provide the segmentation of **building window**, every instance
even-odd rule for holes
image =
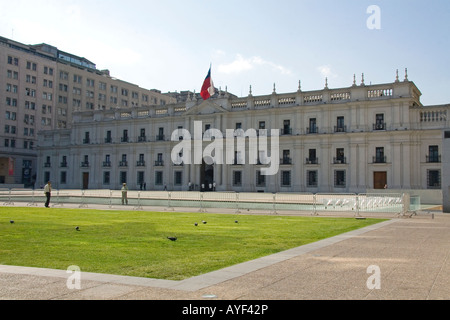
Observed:
[[[157,160],[155,162],[155,166],[164,166],[163,158],[163,154],[162,153],[158,153],[157,156]]]
[[[106,133],[105,143],[111,143],[112,141],[111,131],[109,129]]]
[[[164,128],[162,127],[161,126],[158,130],[158,135],[156,136],[156,140],[159,141],[163,141],[164,139]]]
[[[126,167],[128,165],[127,162],[127,154],[122,154],[122,157],[120,163],[119,161],[119,166],[122,167]]]
[[[103,184],[108,185],[110,184],[110,173],[109,171],[105,171],[104,173],[103,171]]]
[[[307,187],[317,187],[318,185],[318,171],[316,170],[310,170],[312,171],[307,171]]]
[[[156,171],[155,174],[155,185],[162,185],[163,183],[163,172],[161,171]]]
[[[137,174],[137,182],[140,186],[141,185],[144,183],[144,171],[138,171]]]
[[[281,186],[288,187],[286,186],[291,186],[291,172],[290,170],[288,171],[281,171]]]
[[[89,144],[90,142],[90,134],[89,132],[85,132],[85,136],[83,140],[83,144]]]
[[[262,171],[258,170],[256,172],[256,186],[259,187],[265,187],[266,185],[266,176],[261,174],[261,172]]]
[[[283,156],[281,160],[281,164],[292,164],[292,160],[290,156],[290,150],[283,150]]]
[[[17,66],[19,65],[19,59],[11,56],[8,56],[8,64],[9,64]]]
[[[121,142],[128,142],[128,130],[124,129],[126,130],[123,130],[123,135],[121,139]]]
[[[111,167],[111,159],[109,154],[106,154],[105,157],[105,161],[103,163],[103,167]]]
[[[182,185],[182,171],[175,171],[174,174],[174,184],[178,186]]]
[[[80,85],[82,81],[82,77],[78,75],[74,75],[73,78],[73,82],[76,83],[80,83]]]
[[[385,130],[386,126],[384,120],[384,114],[376,114],[376,121],[374,125],[373,126],[373,130]]]
[[[346,186],[346,171],[344,170],[335,170],[334,175],[334,186],[337,187],[341,187],[341,188]]]
[[[337,124],[334,131],[337,132],[346,132],[346,127],[344,123],[344,118],[343,116],[339,116],[338,118],[337,116]]]
[[[126,183],[127,183],[127,172],[125,171],[121,171],[120,174],[120,182],[121,184]]]
[[[441,187],[441,174],[440,170],[427,170],[427,187],[430,189],[440,189]]]
[[[316,155],[316,149],[309,149],[309,156],[306,160],[306,164],[318,164],[318,159]]]
[[[283,123],[282,135],[288,135],[292,134],[292,130],[290,126],[290,120],[284,120]]]
[[[318,133],[317,123],[316,118],[310,118],[309,121],[309,128],[307,130],[308,133]]]
[[[346,157],[344,155],[344,148],[337,148],[336,151],[336,157],[334,159],[333,163],[336,164],[345,164],[346,162]]]
[[[377,147],[376,150],[376,154],[374,158],[373,159],[373,163],[386,163],[386,156],[384,154],[384,147]]]
[[[233,171],[233,186],[242,186],[242,171]]]
[[[61,167],[67,167],[67,156],[62,156],[62,160],[60,164]]]
[[[84,159],[81,163],[81,167],[89,167],[89,162],[88,155],[84,155]]]
[[[44,174],[44,181],[45,185],[48,181],[52,181],[50,179],[50,173],[49,171],[45,171]]]
[[[429,146],[429,154],[430,155],[426,156],[426,162],[429,163],[440,163],[441,161],[441,157],[439,154],[439,147],[437,146]]]
[[[60,171],[60,183],[62,184],[66,184],[67,178],[67,173],[66,171],[62,171],[61,173]]]

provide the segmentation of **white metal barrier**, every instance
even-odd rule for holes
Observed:
[[[82,190],[52,189],[51,206],[63,206],[67,204],[74,204],[81,208],[94,204],[101,205],[106,205],[110,208],[126,205],[132,205],[134,210],[142,210],[146,207],[165,207],[165,210],[172,210],[176,207],[197,208],[201,212],[206,212],[208,208],[220,208],[233,209],[237,213],[253,210],[264,210],[276,214],[282,211],[290,211],[309,212],[313,215],[317,215],[321,212],[336,212],[351,213],[357,217],[362,212],[378,212],[404,214],[410,210],[410,201],[414,200],[414,208],[420,207],[420,198],[410,199],[408,193],[399,194],[371,193],[364,194],[312,193],[255,193],[180,191],[143,191],[129,190],[123,199],[121,190],[98,189],[94,190]],[[14,189],[0,188],[0,201],[5,205],[12,205],[16,202],[25,203],[29,206],[34,206],[45,202],[45,195],[42,189],[33,190],[29,189]]]

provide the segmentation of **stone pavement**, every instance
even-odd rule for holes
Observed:
[[[66,282],[71,275],[64,270],[56,270],[0,265],[0,300],[272,300],[407,300],[411,299],[426,300],[450,300],[450,214],[435,212],[421,214],[410,217],[396,217],[384,222],[310,244],[199,276],[179,281],[163,280],[81,272],[81,289],[69,289]],[[373,285],[379,284],[379,289]]]

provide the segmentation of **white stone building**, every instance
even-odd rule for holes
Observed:
[[[372,85],[354,82],[350,87],[334,89],[326,87],[316,91],[303,91],[281,94],[274,92],[264,96],[254,96],[250,93],[247,97],[238,98],[223,91],[205,101],[191,95],[186,101],[158,106],[140,106],[75,112],[71,129],[43,131],[38,136],[38,184],[51,180],[56,188],[95,188],[118,189],[122,182],[127,182],[130,188],[139,189],[145,183],[146,190],[188,190],[189,182],[198,191],[203,183],[206,191],[213,182],[217,191],[260,192],[365,192],[369,189],[441,189],[441,164],[442,130],[449,127],[448,112],[450,105],[424,106],[420,101],[421,91],[406,77],[399,81],[398,72],[395,82]],[[251,165],[249,157],[249,138],[246,138],[246,158],[239,164],[240,153],[232,155],[236,162],[225,164],[205,162],[198,164],[174,164],[170,153],[180,141],[171,141],[172,132],[186,128],[194,137],[194,124],[201,121],[203,137],[208,137],[212,128],[220,130],[224,136],[227,129],[268,129],[269,142],[276,141],[270,135],[272,129],[279,129],[279,171],[273,175],[261,175],[261,169],[269,166],[258,163]],[[202,141],[203,150],[213,142]]]

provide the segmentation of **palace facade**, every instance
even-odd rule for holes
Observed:
[[[370,189],[441,189],[441,169],[442,130],[449,127],[448,113],[450,105],[424,106],[420,101],[421,92],[406,74],[401,81],[397,73],[395,81],[382,84],[366,85],[363,76],[360,82],[344,88],[330,89],[327,85],[321,90],[303,92],[300,87],[296,92],[279,94],[275,91],[265,96],[253,96],[250,90],[248,97],[237,97],[219,90],[213,97],[205,101],[194,94],[188,94],[186,99],[174,99],[181,102],[167,103],[163,105],[131,105],[88,110],[74,110],[71,127],[41,131],[38,137],[38,185],[50,180],[55,188],[118,189],[124,181],[131,189],[162,190],[210,190],[210,185],[219,191],[256,192],[352,192],[360,193]],[[226,163],[204,158],[201,163],[173,161],[172,150],[181,142],[175,133],[185,129],[194,136],[194,126],[201,123],[201,142],[191,140],[192,145],[200,143],[204,151],[211,143],[211,129],[218,129],[225,138],[227,129],[233,129],[236,134],[241,128],[246,134],[252,128],[258,133],[257,140],[245,137],[245,152],[232,148],[232,161]],[[279,166],[276,174],[264,175],[262,169],[269,166],[262,161],[251,162],[249,158],[250,144],[257,142],[266,131],[268,144],[278,141]]]

